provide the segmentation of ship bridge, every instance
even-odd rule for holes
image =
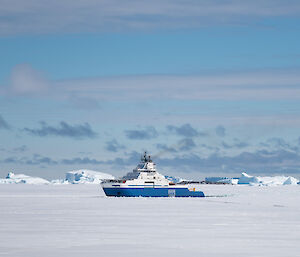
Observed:
[[[147,157],[147,153],[146,151],[142,157],[141,156],[141,161],[133,171],[134,172],[156,172],[156,164],[151,160],[151,156],[149,154]]]

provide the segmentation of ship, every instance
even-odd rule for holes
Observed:
[[[163,175],[156,171],[156,164],[152,160],[150,156],[145,152],[141,159],[140,163],[137,166],[133,171],[128,173],[120,179],[108,180],[103,180],[101,184],[106,196],[117,197],[203,197],[205,196],[203,192],[198,190],[190,185],[174,183]]]

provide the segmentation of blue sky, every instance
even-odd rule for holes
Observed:
[[[26,1],[15,0],[4,2],[0,10],[0,137],[0,175],[4,176],[8,171],[21,172],[48,178],[63,177],[65,171],[82,168],[88,168],[110,173],[117,176],[121,175],[134,167],[142,151],[147,150],[155,157],[159,170],[165,174],[197,179],[213,175],[237,176],[242,171],[260,175],[281,174],[300,176],[300,29],[300,4],[296,1],[172,1],[56,1],[51,2],[32,0]]]

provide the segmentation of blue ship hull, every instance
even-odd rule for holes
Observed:
[[[189,191],[188,188],[123,188],[117,187],[119,188],[103,188],[104,192],[105,192],[106,196],[125,197],[178,197],[204,197],[204,193],[201,191]]]

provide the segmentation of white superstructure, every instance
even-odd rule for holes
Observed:
[[[128,173],[124,176],[122,177],[123,181],[127,181],[124,183],[128,185],[132,185],[161,186],[168,186],[171,182],[171,184],[175,184],[165,178],[165,176],[161,174],[156,171],[156,164],[152,161],[150,156],[146,157],[146,151],[144,155],[141,159],[141,161],[133,171]]]

